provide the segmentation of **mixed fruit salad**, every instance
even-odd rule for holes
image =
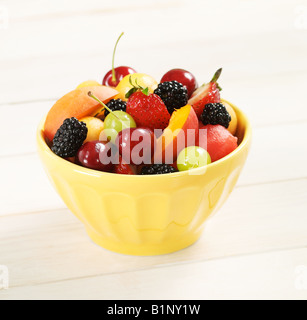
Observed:
[[[237,148],[238,140],[236,136],[237,118],[234,109],[219,97],[221,89],[217,82],[223,69],[217,71],[210,82],[199,87],[193,74],[183,69],[173,69],[165,73],[159,83],[152,77],[143,73],[137,73],[133,68],[125,66],[114,67],[115,50],[122,33],[115,45],[111,69],[103,79],[102,84],[95,81],[87,81],[82,83],[73,91],[67,94],[56,102],[47,115],[44,127],[45,140],[56,155],[83,167],[111,173],[134,175],[166,174],[205,166],[224,157]]]

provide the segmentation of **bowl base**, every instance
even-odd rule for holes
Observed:
[[[157,244],[130,244],[118,242],[111,240],[101,236],[95,232],[91,230],[87,230],[88,235],[94,243],[103,248],[113,252],[127,255],[144,256],[149,256],[162,255],[172,253],[181,250],[190,246],[196,242],[200,237],[201,233],[190,235],[183,238],[179,240],[164,242]]]

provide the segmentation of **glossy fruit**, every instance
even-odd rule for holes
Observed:
[[[188,99],[188,92],[186,87],[180,83],[174,80],[174,81],[160,83],[157,88],[157,89],[154,90],[154,94],[158,95],[162,100],[167,108],[168,112],[171,114],[175,111],[173,110],[179,109],[184,106],[187,105]]]
[[[189,146],[193,146],[198,138],[199,124],[198,119],[193,108],[189,105],[187,105],[176,111],[175,110],[171,118],[168,127],[164,131],[162,135],[158,138],[157,143],[156,149],[154,157],[154,163],[161,163],[173,164],[181,150]]]
[[[93,117],[85,117],[81,119],[80,120],[80,121],[85,123],[88,130],[87,137],[84,143],[91,141],[99,140],[99,137],[101,133],[104,128],[104,124],[103,121],[97,118]]]
[[[208,125],[200,127],[199,142],[196,144],[206,150],[207,150],[210,155],[212,162],[216,161],[226,156],[233,151],[238,147],[238,138],[234,136],[224,127],[220,125]],[[206,138],[202,137],[202,135],[206,135]]]
[[[76,158],[74,157],[68,157],[70,158],[66,158],[64,159],[72,163],[76,163]]]
[[[119,156],[119,164],[116,164],[114,167],[114,173],[118,174],[131,175],[136,175],[137,173],[136,167],[134,165],[128,164],[123,160],[121,156]]]
[[[56,133],[53,140],[51,149],[54,153],[60,157],[64,158],[71,157],[75,157],[79,149],[84,142],[87,136],[88,130],[85,123],[79,121],[75,118],[67,118],[63,123]]]
[[[120,110],[113,111],[96,96],[91,92],[88,92],[88,96],[99,103],[103,108],[109,111],[109,113],[105,119],[104,124],[104,129],[100,136],[100,140],[109,141],[115,143],[116,138],[119,132],[126,128],[132,128],[136,127],[136,124],[132,116],[125,112]]]
[[[104,248],[120,253],[136,255],[161,255],[185,248],[196,241],[206,229],[206,222],[223,205],[235,186],[248,154],[251,142],[251,126],[249,121],[239,109],[235,108],[239,122],[237,133],[241,140],[240,148],[227,157],[213,165],[208,165],[206,172],[199,169],[200,175],[191,175],[187,172],[154,176],[124,176],[89,170],[72,164],[59,158],[53,154],[45,141],[43,131],[43,123],[38,127],[37,136],[38,152],[45,169],[53,185],[70,210],[81,220],[93,241]],[[238,206],[246,201],[243,197],[238,199]],[[136,261],[144,258],[130,258]],[[237,222],[244,218],[240,215]],[[41,235],[40,242],[45,238]],[[229,221],[233,222],[231,215]]]
[[[116,141],[116,146],[118,146],[120,154],[127,163],[136,165],[147,164],[151,164],[151,159],[153,155],[156,142],[156,138],[153,131],[148,128],[128,128],[121,131],[118,135]]]
[[[126,66],[114,67],[115,56],[118,43],[121,38],[124,34],[123,31],[118,38],[115,45],[112,57],[112,69],[109,71],[107,73],[104,77],[102,84],[106,86],[115,87],[117,86],[122,79],[126,76],[130,74],[136,73],[136,72],[133,68]]]
[[[224,100],[222,100],[223,105],[227,108],[226,109],[230,115],[231,116],[231,120],[229,124],[228,131],[233,135],[237,134],[236,133],[237,127],[237,116],[233,108]]]
[[[156,80],[152,77],[148,75],[141,73],[133,73],[135,74],[125,76],[120,82],[115,89],[119,92],[115,99],[121,99],[126,101],[128,100],[125,96],[128,91],[133,87],[130,82],[130,76],[132,84],[137,84],[142,87],[145,88],[149,87],[148,88],[150,93],[151,93],[157,88],[158,84]]]
[[[165,105],[159,96],[152,94],[147,95],[139,91],[131,95],[127,102],[126,111],[133,117],[137,124],[137,126],[146,127],[152,129],[165,129],[168,124],[170,119],[170,115]]]
[[[112,99],[106,104],[107,106],[109,108],[104,110],[104,117],[105,117],[110,113],[109,110],[107,110],[110,109],[112,111],[122,111],[126,112],[126,102],[121,100],[121,99]]]
[[[101,105],[96,101],[88,96],[88,92],[91,91],[103,102],[107,102],[111,99],[117,94],[116,90],[109,87],[101,86],[95,86],[93,87],[86,87],[75,90],[67,94],[56,102],[47,115],[44,127],[44,131],[45,135],[49,141],[52,141],[56,132],[63,123],[65,119],[74,117],[78,119],[78,120],[87,116],[95,115],[97,111],[101,109]]]
[[[90,80],[83,82],[76,88],[79,89],[85,87],[101,86],[101,84],[94,80]]]
[[[228,128],[230,123],[231,119],[230,115],[225,106],[221,103],[209,103],[211,104],[206,104],[202,113],[200,117],[201,122],[205,125],[210,124],[215,125],[219,124],[225,127],[226,128]]]
[[[116,87],[125,76],[136,73],[136,69],[135,71],[133,68],[126,66],[119,66],[114,69],[115,71],[116,81],[113,81],[112,78],[112,70],[108,71],[108,72],[103,79],[103,80],[102,84],[106,86],[115,87]]]
[[[219,69],[215,74],[212,79],[208,84],[204,84],[193,93],[188,103],[193,106],[194,109],[199,119],[201,115],[206,104],[212,103],[216,103],[220,102],[220,91],[218,86],[216,82],[218,79],[221,73],[222,69]]]
[[[196,146],[191,146],[182,150],[179,155],[177,159],[177,166],[179,171],[185,171],[200,167],[206,166],[206,165],[211,163],[211,159],[210,156],[206,150],[200,147]]]
[[[172,81],[175,80],[187,87],[188,92],[188,96],[191,97],[192,93],[198,88],[197,80],[193,74],[186,70],[177,68],[178,69],[173,69],[164,74],[160,82]]]
[[[171,165],[167,164],[153,164],[149,166],[144,166],[141,170],[140,174],[143,175],[157,175],[173,173],[177,172],[177,170]]]
[[[129,128],[134,128],[136,127],[136,123],[131,115],[123,111],[115,111],[113,112],[108,114],[104,121],[104,128],[103,135],[107,136],[109,141],[111,141],[114,143],[119,132],[120,132],[124,129]]]
[[[92,169],[107,172],[111,172],[113,169],[113,163],[115,163],[116,157],[116,148],[113,144],[100,141],[91,141],[83,145],[78,152],[77,157],[78,162],[83,166]]]

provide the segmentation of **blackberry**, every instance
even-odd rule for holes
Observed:
[[[88,130],[85,123],[79,121],[75,118],[67,118],[63,123],[54,136],[52,150],[55,154],[63,158],[71,157],[75,156],[80,148],[87,137]]]
[[[126,102],[121,100],[122,99],[112,99],[105,105],[109,106],[107,107],[113,111],[126,111]],[[105,108],[104,114],[105,118],[109,113],[110,112],[106,109]]]
[[[176,81],[169,81],[161,83],[157,87],[154,91],[154,93],[158,95],[162,100],[166,106],[169,113],[172,114],[175,109],[179,109],[184,106],[188,103],[188,92],[186,87],[180,83]]]
[[[203,124],[205,125],[209,124],[213,125],[217,125],[218,124],[223,126],[228,129],[231,118],[231,117],[226,108],[222,103],[210,103],[205,105],[203,112],[200,118]]]
[[[141,171],[141,175],[147,175],[164,174],[177,172],[177,170],[173,167],[171,165],[163,164],[153,164],[155,165],[147,166],[143,167]]]

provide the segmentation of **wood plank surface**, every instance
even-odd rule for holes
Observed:
[[[299,299],[306,300],[307,294],[300,284],[299,267],[307,264],[307,248],[294,250],[243,256],[205,262],[201,261],[190,263],[134,272],[129,272],[76,279],[76,280],[51,283],[39,285],[31,285],[27,287],[13,288],[7,291],[0,292],[0,296],[3,300],[12,298],[23,299],[52,299],[56,297],[60,299],[112,299],[116,300],[127,299],[145,299],[156,300],[173,298],[172,299],[257,299]]]
[[[197,0],[102,1],[98,0],[36,1],[0,0],[0,143],[0,264],[9,267],[10,288],[3,291],[0,283],[0,299],[266,299],[307,299],[307,134],[307,111],[304,94],[307,83],[307,4],[299,0],[264,1],[220,0],[212,2]],[[138,71],[150,74],[158,80],[169,69],[179,67],[189,70],[197,77],[199,84],[208,82],[217,68],[224,67],[219,83],[223,87],[222,96],[244,110],[252,122],[253,132],[253,144],[245,167],[233,193],[218,214],[208,221],[204,234],[195,245],[173,254],[155,257],[135,257],[116,254],[100,248],[89,240],[81,223],[72,215],[52,188],[44,172],[37,155],[35,137],[38,124],[56,100],[85,80],[92,79],[100,81],[111,66],[111,55],[116,38],[122,31],[126,32],[117,49],[116,64],[133,66]]]
[[[236,188],[228,201],[216,216],[208,221],[203,237],[194,245],[186,249],[173,254],[155,257],[137,257],[115,254],[94,245],[88,238],[82,225],[67,209],[34,213],[20,214],[1,217],[0,232],[0,263],[8,266],[11,271],[11,286],[22,286],[28,283],[35,284],[84,277],[144,269],[172,264],[185,263],[201,260],[209,260],[227,257],[268,251],[303,247],[307,245],[307,221],[306,210],[307,200],[306,196],[307,184],[307,179],[297,181],[251,186]],[[268,211],[268,202],[270,206]]]

